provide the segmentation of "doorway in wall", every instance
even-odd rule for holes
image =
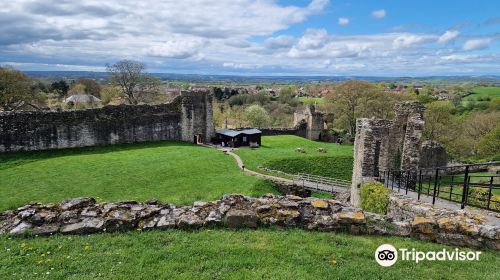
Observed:
[[[203,144],[203,139],[202,134],[198,134],[194,136],[194,144]]]

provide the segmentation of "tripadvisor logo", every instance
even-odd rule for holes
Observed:
[[[398,258],[403,261],[413,261],[417,263],[424,260],[429,261],[479,261],[482,251],[463,251],[456,248],[452,250],[443,249],[439,251],[419,251],[414,248],[410,249],[404,248],[399,248],[399,251],[393,246],[389,244],[383,244],[378,247],[375,252],[375,259],[379,265],[386,267],[394,265],[398,259]]]

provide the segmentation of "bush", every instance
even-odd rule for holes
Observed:
[[[360,196],[361,200],[361,207],[366,211],[384,215],[387,213],[389,205],[389,198],[390,190],[381,183],[377,182],[371,182],[363,185],[362,184]]]

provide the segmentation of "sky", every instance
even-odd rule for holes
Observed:
[[[317,75],[334,76],[419,76],[442,75],[500,75],[500,0],[452,0],[404,0],[300,0],[296,1],[260,0],[100,0],[0,0],[0,65],[9,65],[20,70],[105,71],[105,66],[125,58],[145,63],[149,72],[192,74],[281,75],[308,76]]]

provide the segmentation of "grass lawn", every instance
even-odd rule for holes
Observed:
[[[298,97],[299,101],[303,104],[322,104],[324,103],[324,99],[321,97]]]
[[[84,236],[58,236],[31,238],[10,238],[0,235],[0,279],[382,279],[499,279],[498,261],[500,252],[486,251],[481,254],[479,261],[423,261],[417,264],[409,261],[399,261],[390,268],[382,268],[374,260],[375,249],[381,244],[388,243],[398,248],[414,248],[421,251],[454,250],[452,247],[402,238],[355,236],[336,233],[271,229],[235,231],[215,229],[199,231],[182,231],[178,230],[103,234]]]
[[[254,149],[243,148],[236,151],[236,152],[243,160],[246,166],[251,169],[257,169],[258,166],[265,166],[265,164],[271,161],[293,158],[297,160],[309,158],[328,157],[353,157],[353,145],[339,145],[331,143],[317,142],[296,136],[290,135],[284,135],[282,136],[262,136],[262,145],[260,148]],[[306,153],[300,153],[295,150],[299,147],[305,148]],[[321,153],[316,150],[321,147],[326,149],[327,153]]]
[[[186,204],[198,200],[211,200],[220,198],[224,193],[243,193],[253,195],[260,195],[270,190],[262,186],[260,179],[243,175],[239,170],[233,158],[216,150],[184,143],[170,142],[153,143],[108,146],[50,151],[4,154],[0,154],[0,210],[11,209],[25,204],[31,201],[48,202],[58,202],[67,198],[83,196],[93,196],[102,201],[131,200],[144,201],[151,198],[156,198],[162,201],[179,204]]]

